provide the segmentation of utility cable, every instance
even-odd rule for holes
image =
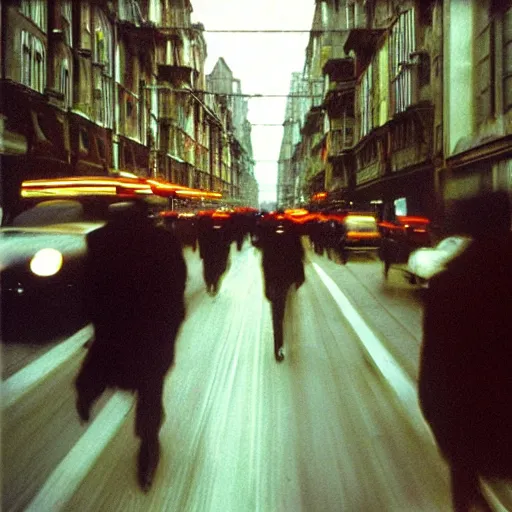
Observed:
[[[207,28],[198,29],[197,26],[184,27],[170,26],[156,26],[155,29],[168,30],[201,30],[202,32],[213,33],[267,33],[271,34],[282,33],[312,33],[310,32],[319,33],[346,33],[350,31],[346,29],[278,29],[205,29]]]
[[[323,98],[324,94],[309,94],[299,93],[277,94],[267,94],[255,93],[251,94],[247,93],[225,93],[195,89],[184,89],[174,88],[163,85],[146,85],[145,89],[158,89],[167,90],[168,92],[185,93],[193,95],[198,94],[212,95],[222,97],[232,97],[255,98],[297,98],[316,99]],[[316,82],[324,82],[324,79],[317,79]]]

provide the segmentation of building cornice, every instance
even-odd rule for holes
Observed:
[[[446,158],[446,162],[447,166],[453,169],[461,168],[473,164],[485,161],[496,159],[507,155],[508,156],[512,155],[512,134],[508,134],[508,135],[491,140]]]

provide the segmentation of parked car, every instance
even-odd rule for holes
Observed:
[[[470,237],[458,235],[454,235],[445,238],[432,248],[420,248],[412,252],[408,259],[407,268],[409,279],[412,284],[419,284],[428,286],[428,282],[431,278],[445,269],[447,264],[465,250],[470,244],[472,239]]]

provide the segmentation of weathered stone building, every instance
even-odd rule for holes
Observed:
[[[78,2],[67,0],[7,0],[0,5],[1,46],[0,107],[0,139],[2,208],[7,211],[17,200],[23,179],[77,175],[104,175],[116,170],[127,171],[143,177],[156,177],[193,187],[223,192],[226,199],[241,198],[240,176],[252,175],[252,158],[238,159],[234,184],[231,153],[241,144],[247,145],[247,134],[239,141],[229,126],[231,105],[217,104],[215,96],[207,94],[204,67],[206,48],[202,25],[191,23],[192,6],[189,0],[85,0]]]
[[[316,192],[326,192],[328,198],[381,203],[383,215],[392,216],[396,213],[423,213],[441,222],[445,204],[452,198],[486,189],[505,188],[512,191],[511,150],[510,74],[512,67],[511,2],[448,0],[415,1],[365,0],[317,0],[315,14],[302,78],[313,85],[318,78],[318,62],[324,79],[322,104],[311,103],[302,123],[302,137],[299,143],[304,196],[311,198]],[[295,205],[300,202],[299,194],[294,196]]]
[[[512,4],[511,0],[499,2],[488,0],[465,2],[461,0],[449,0],[436,6],[436,12],[443,20],[443,59],[438,63],[434,63],[435,71],[443,75],[443,107],[442,111],[443,131],[436,136],[443,144],[444,159],[438,170],[438,187],[440,196],[447,200],[482,190],[503,188],[512,193]]]
[[[226,122],[230,152],[229,156],[231,176],[229,181],[231,188],[230,193],[232,197],[238,198],[240,203],[257,207],[258,203],[258,186],[254,174],[254,163],[251,136],[251,126],[247,119],[248,111],[248,99],[243,95],[240,80],[236,79],[222,56],[216,63],[210,74],[206,76],[207,91],[212,91],[212,95],[218,104],[223,106],[228,115]]]

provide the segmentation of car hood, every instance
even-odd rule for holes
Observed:
[[[83,225],[65,226],[52,226],[43,228],[31,227],[9,227],[0,229],[0,272],[13,265],[29,262],[39,250],[49,248],[56,249],[64,256],[72,257],[84,254],[87,250],[86,237],[87,233],[102,226],[97,223],[83,223]]]
[[[447,264],[467,249],[471,243],[472,239],[468,237],[451,237],[442,241],[435,248],[421,248],[412,252],[408,260],[408,269],[414,274],[421,278],[428,280],[445,269]]]

